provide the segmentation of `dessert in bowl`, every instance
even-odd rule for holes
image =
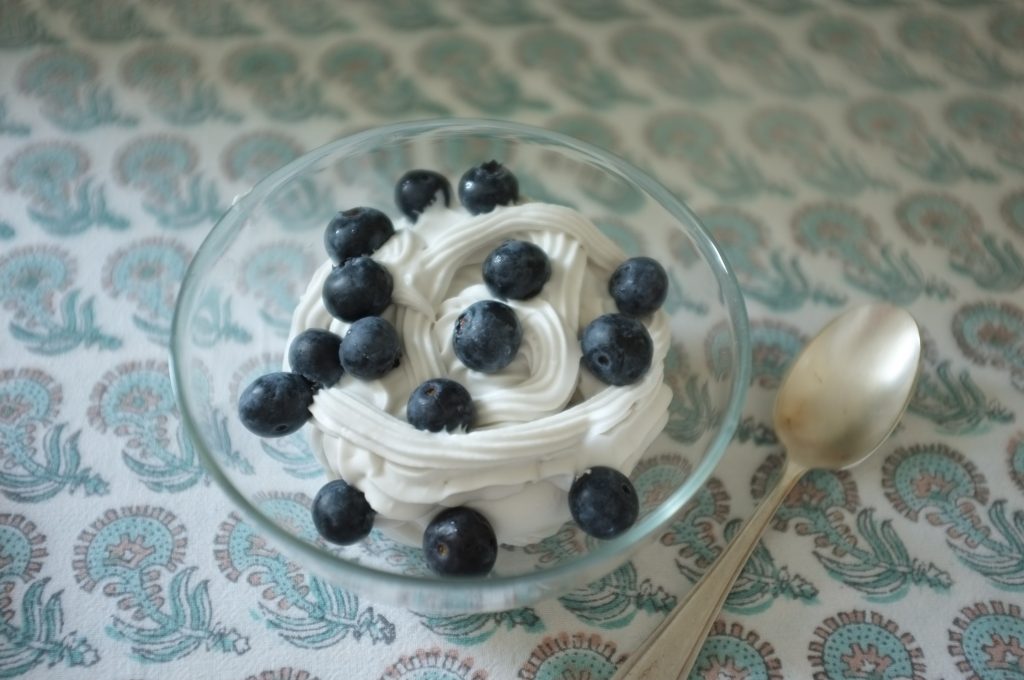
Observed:
[[[456,120],[404,124],[363,132],[314,151],[269,176],[236,202],[203,244],[183,284],[172,339],[173,374],[184,426],[215,480],[287,558],[337,584],[420,610],[455,611],[509,608],[563,592],[614,569],[669,521],[708,477],[735,430],[749,372],[746,318],[738,288],[718,250],[691,212],[655,181],[612,155],[567,137],[512,123]],[[347,264],[324,252],[324,229],[340,212],[359,206],[380,210],[394,220],[395,229],[368,257],[386,269],[394,284],[385,305],[368,316],[394,329],[401,349],[387,372],[369,377],[345,370],[335,384],[315,389],[309,408],[310,424],[284,437],[262,439],[243,427],[236,414],[240,396],[260,376],[290,368],[288,345],[305,330],[317,329],[348,337],[360,316],[333,307],[323,285]],[[609,279],[624,260],[653,255],[666,272],[667,298],[658,310],[637,315],[650,339],[651,355],[643,373],[624,384],[600,379],[601,367],[587,366],[586,330],[594,320],[623,313],[609,290]],[[431,571],[418,545],[439,509],[466,506],[480,511],[493,526],[500,545],[488,576],[454,578]],[[409,169],[428,168],[455,183],[467,169],[493,157],[514,172],[520,192],[516,199],[479,213],[453,195],[409,217],[395,202],[395,184]],[[595,538],[570,519],[567,497],[574,482],[598,465],[630,473],[640,505],[637,521],[610,538]],[[333,546],[317,533],[309,507],[327,480],[340,477],[360,489],[375,513],[373,533],[349,546]],[[483,305],[506,305],[521,324],[522,339],[504,365],[494,371],[460,351],[454,328],[467,310]],[[483,260],[509,240],[536,245],[549,258],[550,273],[538,292],[523,300],[511,299],[481,280]],[[467,428],[417,428],[405,415],[407,401],[419,385],[436,378],[452,379],[471,394],[475,421]],[[210,331],[227,314],[250,338]]]

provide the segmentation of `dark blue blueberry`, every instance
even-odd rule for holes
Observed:
[[[609,539],[619,535],[634,524],[639,514],[639,500],[633,485],[627,477],[617,470],[609,467],[595,466],[586,471],[573,482],[568,495],[569,505],[572,516],[582,530],[591,536],[601,539]]]
[[[537,245],[530,242],[518,240],[508,240],[493,250],[484,261],[482,268],[483,278],[492,294],[498,297],[519,300],[526,300],[538,294],[551,276],[551,265],[546,253]]]
[[[619,386],[632,384],[642,378],[651,365],[653,354],[653,342],[645,326],[637,319],[621,314],[605,314],[592,321],[583,331],[581,342],[584,365],[593,375],[606,384]]]
[[[398,365],[401,357],[401,347],[398,335],[391,323],[380,317],[371,316],[360,319],[351,325],[342,342],[340,355],[343,368],[346,372],[355,377],[368,380],[382,377]]]
[[[523,332],[519,321],[513,309],[504,303],[491,300],[484,300],[473,304],[460,314],[456,321],[453,336],[453,349],[456,356],[469,368],[486,373],[494,373],[509,365],[515,357],[521,343]]]
[[[366,537],[371,532],[376,514],[369,504],[360,490],[340,479],[329,482],[320,488],[313,501],[311,512],[313,522],[319,534],[328,542],[341,545],[349,545]]]
[[[649,257],[634,257],[623,262],[612,275],[609,282],[609,291],[620,312],[633,316],[642,316],[657,310],[665,301],[668,290],[668,276],[661,264]]]
[[[441,192],[444,205],[449,207],[451,200],[451,186],[447,179],[441,174],[431,170],[418,169],[409,171],[402,176],[396,185],[395,192],[395,201],[398,207],[411,221],[415,222],[424,211],[437,200],[437,194]]]
[[[428,525],[423,536],[423,550],[428,566],[438,574],[448,576],[482,576],[488,574],[496,561],[497,553],[497,543],[495,534],[489,522],[478,512],[466,507],[456,507],[443,510]]]
[[[475,417],[475,408],[468,390],[458,382],[448,379],[438,378],[425,381],[412,392],[407,404],[407,421],[418,429],[433,432],[459,430],[469,430]]]
[[[275,372],[260,376],[244,389],[239,398],[238,407],[239,417],[244,426],[252,432],[262,437],[278,437],[290,434],[298,430],[310,417],[309,407],[312,403],[315,389],[313,384],[304,377],[295,373]]]
[[[327,330],[311,328],[306,330],[294,337],[290,344],[288,356],[291,369],[319,386],[330,387],[338,381],[343,374],[340,358],[341,337]]]
[[[459,200],[469,213],[473,215],[491,212],[497,205],[513,205],[519,198],[518,180],[505,166],[495,160],[491,160],[469,169],[461,177],[458,187]]]
[[[328,255],[335,264],[340,264],[353,257],[372,254],[395,233],[391,219],[381,211],[366,207],[357,207],[337,213],[327,226],[324,235],[324,244]]]
[[[322,290],[322,300],[327,311],[336,318],[346,321],[353,321],[368,316],[378,315],[390,305],[393,286],[393,279],[385,267],[369,257],[359,256],[348,260],[340,266],[334,267],[325,279]]]

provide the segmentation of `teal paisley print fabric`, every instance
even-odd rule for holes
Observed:
[[[904,422],[871,461],[853,470],[811,473],[788,496],[733,589],[689,679],[1019,679],[1024,673],[1024,10],[1013,0],[392,0],[337,3],[326,0],[3,0],[0,17],[0,678],[236,678],[240,680],[608,680],[707,571],[778,477],[784,453],[771,427],[772,398],[795,355],[831,316],[858,302],[885,301],[911,309],[925,337],[921,371]],[[324,577],[273,543],[217,490],[185,432],[173,394],[167,353],[178,289],[204,236],[235,199],[268,174],[325,142],[382,123],[450,115],[496,117],[539,125],[604,147],[652,174],[693,208],[734,268],[751,320],[753,363],[749,397],[728,455],[687,507],[621,568],[562,596],[510,611],[441,615],[385,606]],[[285,339],[295,299],[320,255],[282,239],[251,243],[236,281],[205,294],[192,341],[228,350],[239,360],[225,385],[205,365],[193,372],[196,391],[230,397],[281,360],[253,349],[262,333]],[[666,358],[666,380],[674,395],[665,434],[677,442],[697,442],[721,417],[690,368],[727,371],[723,329],[712,329],[703,348]],[[248,449],[232,438],[231,413],[210,409],[194,424],[218,442],[218,461],[244,479],[259,479],[261,456],[297,484],[323,474],[308,441],[298,434]],[[310,177],[271,196],[267,213],[288,234],[316,232],[339,206],[341,190],[326,177]],[[654,451],[632,474],[643,503],[657,503],[690,469],[673,454]],[[281,490],[255,496],[259,508],[314,541],[309,494]],[[354,551],[412,573],[425,569],[419,552],[374,533]],[[605,181],[581,188],[586,199],[639,219],[644,199],[630,186]],[[529,549],[544,564],[572,556],[591,540],[570,527]],[[439,169],[450,174],[508,149],[497,139],[488,149],[446,144]],[[522,190],[536,199],[573,203],[527,176]],[[706,311],[680,287],[665,304],[699,315]],[[637,238],[611,218],[600,226],[628,248]],[[259,304],[259,324],[235,314],[241,299]],[[412,159],[381,156],[379,166],[400,175]]]

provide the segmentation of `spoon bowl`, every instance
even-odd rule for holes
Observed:
[[[874,452],[895,429],[912,396],[921,354],[920,334],[914,318],[903,309],[887,305],[868,305],[855,308],[830,322],[800,354],[783,380],[776,398],[773,419],[777,436],[786,448],[788,460],[805,468],[840,469],[856,465]]]
[[[775,401],[774,420],[776,434],[787,450],[787,459],[779,481],[701,580],[652,635],[619,669],[614,680],[659,680],[667,678],[687,677],[727,596],[780,503],[808,469],[839,469],[856,465],[876,451],[897,426],[913,394],[921,357],[921,334],[913,317],[905,310],[885,304],[856,307],[833,320],[805,347],[785,376]]]

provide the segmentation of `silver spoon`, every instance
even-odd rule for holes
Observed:
[[[854,308],[832,321],[807,345],[790,368],[777,394],[773,417],[776,435],[787,450],[787,460],[779,481],[699,583],[617,673],[614,680],[667,680],[687,677],[717,616],[733,585],[780,503],[805,473],[812,469],[838,470],[856,465],[872,454],[895,429],[912,396],[921,356],[921,341],[918,326],[908,311],[882,303]]]

